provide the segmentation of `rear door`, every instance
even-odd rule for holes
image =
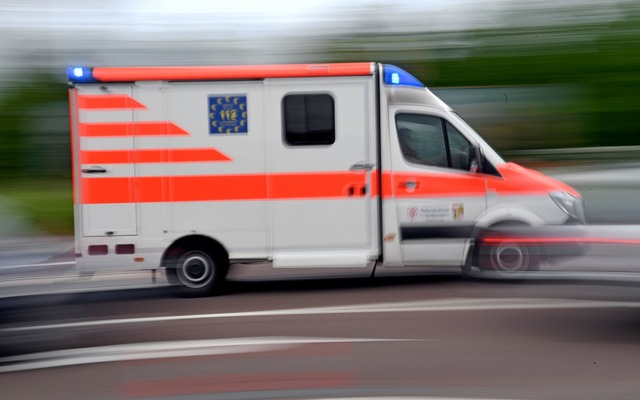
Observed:
[[[486,187],[484,175],[469,171],[471,142],[462,134],[461,130],[436,111],[430,115],[418,109],[396,108],[391,111],[390,118],[392,174],[391,184],[400,232],[400,245],[404,265],[456,266],[464,264],[466,251],[476,220],[486,209]]]
[[[118,236],[137,235],[138,229],[135,196],[135,166],[132,157],[135,149],[133,117],[134,108],[143,107],[132,99],[131,84],[111,84],[109,85],[86,85],[77,87],[77,102],[79,142],[80,182],[78,195],[81,204],[80,209],[82,224],[82,235],[86,237],[97,236]]]
[[[377,254],[377,214],[374,197],[371,192],[372,173],[376,167],[375,138],[375,94],[372,77],[337,77],[329,78],[281,79],[267,80],[270,133],[268,137],[269,194],[271,245],[274,267],[331,267],[338,266],[365,267]]]

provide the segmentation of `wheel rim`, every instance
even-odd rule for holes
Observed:
[[[529,254],[526,248],[514,243],[507,243],[496,247],[492,252],[491,256],[494,269],[506,272],[514,272],[523,271],[527,269],[529,262]]]
[[[200,288],[205,287],[214,279],[214,273],[213,262],[210,256],[205,253],[197,251],[193,251],[185,254],[179,259],[176,272],[179,280],[184,285],[191,288]]]

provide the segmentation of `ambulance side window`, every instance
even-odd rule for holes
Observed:
[[[406,161],[415,164],[463,170],[469,172],[472,145],[462,133],[449,122],[439,117],[419,114],[397,114],[396,119],[396,127],[401,151]]]
[[[292,146],[329,145],[335,143],[335,113],[334,100],[329,94],[296,94],[284,96],[282,104],[283,112],[283,125],[285,143]]]

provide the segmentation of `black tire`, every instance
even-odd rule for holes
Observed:
[[[187,250],[174,250],[167,260],[166,271],[166,276],[168,281],[175,289],[179,295],[186,297],[200,297],[214,295],[224,278],[224,264],[222,259],[214,254],[209,252],[197,249],[189,249]]]
[[[514,242],[504,242],[497,244],[480,244],[478,258],[479,266],[482,271],[490,272],[490,275],[502,278],[517,278],[522,276],[528,271],[534,271],[539,269],[540,257],[537,247],[528,245],[524,245]]]

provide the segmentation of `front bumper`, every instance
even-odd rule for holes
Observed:
[[[554,264],[564,260],[584,256],[590,248],[588,230],[586,226],[581,224],[570,225],[550,225],[534,227],[528,226],[507,226],[490,228],[482,232],[481,236],[477,239],[480,245],[494,245],[507,243],[530,247],[535,247],[537,253],[544,260]]]

